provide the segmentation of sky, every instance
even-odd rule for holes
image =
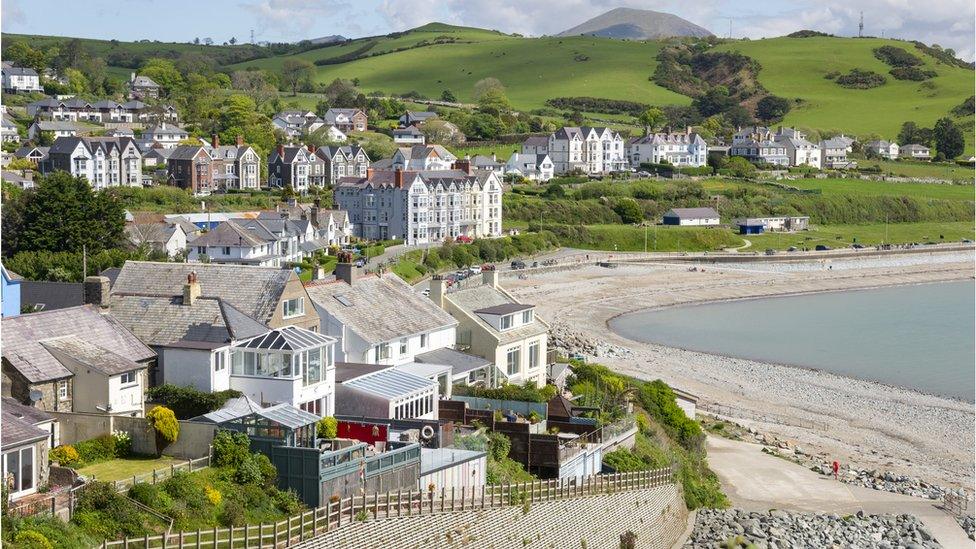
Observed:
[[[233,37],[242,42],[249,40],[252,28],[256,41],[288,42],[337,34],[350,38],[382,34],[408,29],[434,21],[492,29],[531,36],[558,33],[615,7],[633,7],[674,13],[721,36],[731,36],[755,38],[779,36],[805,28],[846,36],[856,36],[859,17],[863,10],[866,35],[911,39],[953,48],[962,59],[973,61],[976,36],[976,10],[973,0],[938,0],[922,3],[906,0],[703,0],[692,2],[673,0],[642,1],[630,0],[201,0],[86,0],[83,10],[70,0],[0,0],[0,26],[4,32],[128,40],[148,39],[183,42],[210,37],[219,44]]]

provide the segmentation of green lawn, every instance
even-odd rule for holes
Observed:
[[[976,198],[973,184],[939,184],[905,183],[851,179],[798,179],[784,182],[784,184],[802,189],[818,189],[825,195],[846,195],[883,196],[909,196],[919,198],[972,201]]]
[[[426,272],[421,265],[423,254],[423,250],[414,250],[399,256],[396,263],[392,265],[391,270],[407,282],[411,284],[421,279]]]
[[[767,248],[786,249],[792,246],[813,248],[817,245],[822,244],[836,248],[849,246],[855,242],[866,245],[872,245],[884,242],[897,244],[915,242],[958,242],[965,238],[974,239],[974,226],[972,222],[946,222],[942,223],[911,223],[887,224],[887,238],[885,224],[849,225],[834,225],[816,226],[812,230],[793,233],[765,233],[761,235],[748,235],[743,237],[752,242],[751,250],[761,251]]]
[[[875,133],[887,139],[895,139],[902,123],[911,120],[928,127],[973,93],[974,71],[941,64],[908,42],[871,38],[867,39],[823,37],[797,39],[779,38],[726,43],[715,49],[722,51],[738,51],[758,61],[762,67],[759,76],[759,82],[772,93],[786,98],[803,100],[786,117],[782,124],[826,130],[835,130],[860,135]],[[924,68],[937,71],[938,76],[926,82],[896,80],[888,74],[890,67],[874,57],[872,50],[884,44],[900,47],[924,60]],[[887,83],[877,88],[862,90],[844,88],[823,76],[834,70],[845,74],[855,67],[886,75]],[[968,149],[973,150],[970,138]]]
[[[609,251],[645,251],[645,234],[647,252],[660,251],[711,251],[740,246],[744,243],[740,237],[727,228],[708,228],[665,226],[661,225],[644,228],[627,225],[587,225],[585,238],[560,238],[560,245],[567,247]]]
[[[185,463],[185,461],[166,456],[158,457],[147,456],[146,457],[137,456],[123,459],[115,459],[86,466],[78,470],[81,475],[92,476],[101,481],[112,481],[130,478],[134,475],[140,475],[150,473],[155,469],[166,468],[174,464]]]
[[[942,163],[907,161],[903,160],[898,161],[882,160],[859,160],[858,165],[862,167],[875,166],[880,166],[883,171],[897,176],[912,177],[926,177],[955,180],[972,183],[976,177],[976,170],[972,167],[963,166],[953,163]]]

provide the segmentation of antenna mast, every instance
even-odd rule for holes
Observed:
[[[859,38],[863,37],[864,24],[863,11],[861,11],[860,14],[859,28],[858,35]]]
[[[254,44],[254,31],[253,27],[250,31],[250,40],[251,44]]]
[[[732,22],[733,18],[731,17],[729,17],[729,33],[728,38],[731,39],[732,37]]]

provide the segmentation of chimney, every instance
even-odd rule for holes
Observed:
[[[211,143],[211,144],[214,149],[218,148],[220,144],[219,141],[219,136],[215,133],[216,134],[212,134]]]
[[[313,145],[307,145],[307,148],[308,152],[314,154],[316,151],[316,147]]]
[[[471,162],[469,158],[465,158],[464,160],[458,160],[453,163],[453,168],[457,170],[463,171],[470,176],[472,173],[472,169]]]
[[[689,135],[692,133],[692,125],[691,127],[690,125],[686,127],[686,134]]]
[[[373,176],[375,172],[374,168],[370,167],[368,167],[366,171],[366,179],[368,180],[372,179]]]
[[[483,284],[496,288],[498,287],[498,271],[493,267],[495,266],[490,266],[490,268],[482,272]]]
[[[284,156],[284,145],[282,144],[278,144],[277,147],[277,153],[279,157],[283,158]]]
[[[325,277],[325,273],[324,269],[321,265],[317,264],[313,264],[312,269],[311,280],[323,280]]]
[[[492,163],[497,161],[496,155],[493,151],[491,154]]]
[[[316,199],[315,204],[310,208],[309,213],[308,219],[315,227],[319,227],[319,212],[320,208],[318,199]]]
[[[352,264],[352,254],[349,252],[339,252],[338,257],[338,262],[335,269],[335,279],[344,281],[351,286],[354,284],[357,272],[355,265]]]
[[[430,291],[429,298],[433,300],[438,307],[443,308],[444,306],[444,296],[446,293],[446,283],[441,275],[434,275],[429,285]]]
[[[195,271],[191,271],[187,276],[187,282],[184,286],[183,295],[183,305],[192,306],[201,294],[201,288],[197,279],[197,275]]]
[[[84,302],[98,307],[104,309],[109,306],[110,285],[110,281],[107,277],[99,276],[90,276],[85,278],[83,285],[84,298]]]
[[[403,170],[398,168],[394,171],[394,184],[396,188],[402,188],[403,184]]]
[[[237,137],[236,135],[236,147],[240,147],[244,146],[244,139],[242,135],[238,135]]]

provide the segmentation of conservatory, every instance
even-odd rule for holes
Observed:
[[[290,404],[318,416],[334,415],[335,385],[334,338],[296,326],[286,326],[249,340],[234,347],[231,354],[231,387],[265,406],[282,403]]]

